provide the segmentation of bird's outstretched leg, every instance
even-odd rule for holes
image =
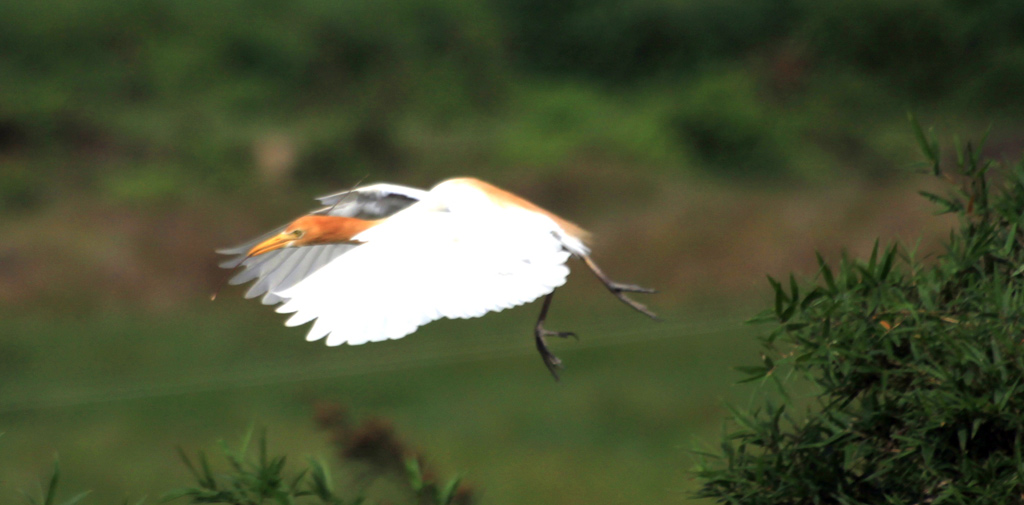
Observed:
[[[548,330],[544,328],[544,324],[553,296],[554,292],[547,294],[543,302],[542,308],[535,327],[535,340],[537,348],[546,366],[557,382],[559,380],[558,369],[561,368],[561,360],[559,359],[550,352],[545,341],[545,337],[554,336],[561,338],[573,337],[578,340],[578,336],[573,332],[560,332]]]
[[[611,293],[629,306],[655,320],[659,320],[658,316],[655,314],[644,305],[631,299],[624,294],[628,292],[635,293],[656,293],[656,290],[635,285],[619,283],[609,279],[589,256],[583,255],[581,258],[589,268],[607,288]]]

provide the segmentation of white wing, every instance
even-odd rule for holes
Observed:
[[[262,303],[270,305],[283,301],[275,292],[289,288],[312,274],[331,261],[354,248],[353,244],[334,244],[295,248],[284,248],[246,259],[245,255],[253,246],[281,232],[286,224],[236,247],[218,249],[218,253],[235,257],[221,263],[222,268],[233,269],[241,264],[245,269],[229,280],[232,285],[241,284],[257,279],[245,295],[246,299],[264,295]],[[378,219],[389,216],[408,207],[423,197],[425,191],[398,185],[381,183],[317,198],[325,206],[310,213],[367,219]]]
[[[410,209],[355,237],[365,243],[336,258],[312,276],[276,294],[287,300],[277,311],[294,314],[285,325],[295,326],[317,319],[306,338],[312,341],[327,337],[327,345],[352,344],[400,338],[416,330],[419,326],[440,318],[471,318],[530,302],[563,284],[570,270],[564,264],[570,255],[554,233],[556,225],[548,218],[520,210],[506,210],[487,216],[449,212],[416,212]]]

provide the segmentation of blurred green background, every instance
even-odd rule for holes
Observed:
[[[55,452],[61,453],[66,489],[94,489],[93,503],[156,495],[188,481],[172,447],[198,448],[241,435],[251,423],[267,427],[272,449],[295,456],[333,454],[311,419],[317,402],[341,402],[357,415],[388,417],[405,439],[446,474],[461,472],[487,503],[677,503],[689,500],[691,448],[713,445],[727,414],[723,402],[745,403],[757,391],[737,385],[731,367],[757,361],[754,331],[740,324],[768,298],[762,275],[813,274],[815,249],[829,256],[868,251],[875,238],[920,241],[926,252],[949,225],[913,193],[926,182],[904,170],[917,159],[907,111],[946,134],[976,135],[992,127],[987,155],[1016,159],[1024,145],[1024,4],[1018,1],[908,0],[695,0],[581,1],[345,0],[45,0],[0,2],[0,312],[0,486],[0,501],[11,502],[45,476]],[[211,249],[239,242],[311,208],[312,196],[344,189],[363,179],[425,187],[456,175],[473,175],[517,192],[596,233],[595,257],[615,279],[658,287],[661,293],[647,300],[667,321],[652,324],[611,299],[588,275],[578,275],[556,299],[550,327],[580,332],[583,341],[552,344],[567,365],[562,384],[552,383],[529,341],[536,305],[471,321],[441,321],[397,342],[331,349],[303,342],[303,330],[283,328],[281,317],[231,288],[212,304],[207,296],[224,281]]]

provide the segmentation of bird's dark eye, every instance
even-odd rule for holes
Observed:
[[[291,234],[295,239],[298,239],[303,237],[305,233],[304,230],[298,229],[295,230],[291,232]]]

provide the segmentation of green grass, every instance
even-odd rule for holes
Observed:
[[[156,316],[94,314],[81,317],[7,314],[0,322],[7,360],[0,388],[0,430],[7,433],[0,448],[0,498],[15,499],[17,489],[31,490],[46,475],[55,451],[61,453],[64,492],[94,489],[86,504],[158,495],[189,481],[185,468],[177,460],[172,447],[207,448],[218,438],[238,438],[251,423],[267,427],[272,449],[296,459],[308,455],[332,458],[326,435],[315,430],[311,417],[316,401],[341,402],[357,415],[389,417],[408,444],[422,450],[442,473],[462,472],[487,504],[671,502],[685,500],[693,486],[687,473],[693,462],[688,449],[714,438],[726,415],[721,401],[741,399],[750,390],[736,387],[731,367],[757,360],[751,330],[739,324],[750,311],[727,314],[662,308],[668,321],[654,324],[605,300],[588,310],[565,306],[550,319],[550,327],[579,330],[582,342],[555,342],[552,347],[567,364],[562,383],[553,382],[535,354],[529,333],[536,306],[469,321],[440,321],[403,340],[356,347],[327,348],[302,341],[302,330],[281,327],[280,317],[255,304],[227,300],[185,312]]]

